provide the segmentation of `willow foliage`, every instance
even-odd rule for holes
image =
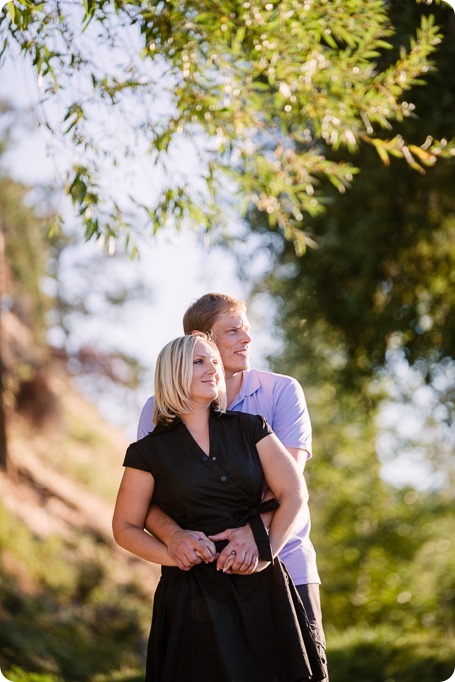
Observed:
[[[137,224],[137,209],[141,210],[154,231],[171,224],[178,228],[189,225],[206,230],[224,225],[227,203],[245,209],[255,207],[266,216],[270,230],[279,230],[301,253],[311,241],[304,219],[324,211],[324,194],[318,183],[326,178],[341,192],[346,192],[358,171],[349,156],[362,145],[372,145],[384,165],[397,156],[421,174],[440,157],[452,154],[453,141],[433,139],[430,129],[423,139],[407,140],[393,132],[394,124],[413,115],[414,107],[406,94],[432,69],[432,57],[442,37],[431,15],[423,16],[418,30],[404,43],[393,61],[385,66],[381,56],[390,49],[394,30],[388,15],[388,3],[378,0],[289,0],[266,2],[228,0],[192,1],[86,0],[81,4],[46,1],[13,0],[1,17],[3,55],[19,52],[32,59],[42,88],[43,123],[71,146],[72,160],[66,167],[66,188],[82,217],[87,238],[102,238],[112,245],[121,236],[130,252],[135,250],[133,224]],[[149,157],[159,165],[156,182],[144,195],[111,178],[116,169]],[[326,148],[345,150],[337,161],[325,155]]]

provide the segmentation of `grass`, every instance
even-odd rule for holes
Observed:
[[[328,657],[330,677],[331,682],[350,682],[354,679],[364,682],[441,682],[448,679],[453,672],[454,663],[455,640],[442,644],[442,635],[434,631],[408,634],[399,629],[387,625],[369,629],[354,626],[341,633],[333,633],[328,642]]]
[[[114,581],[111,567],[116,568],[118,555],[113,559],[113,549],[85,532],[80,538],[73,534],[69,539],[54,535],[38,538],[19,520],[0,504],[0,642],[0,666],[6,678],[14,682],[102,682],[118,681],[133,682],[142,678],[141,667],[144,662],[145,643],[149,628],[152,597],[147,585],[142,585],[131,566],[128,580],[125,584]],[[128,671],[113,674],[111,670]]]
[[[35,673],[24,670],[16,666],[5,672],[5,676],[8,681],[13,682],[66,682],[62,677],[49,674]],[[143,682],[144,678],[144,670],[126,670],[106,675],[96,675],[92,678],[88,682]]]

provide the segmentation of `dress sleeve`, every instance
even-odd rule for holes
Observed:
[[[253,436],[255,444],[267,436],[273,433],[272,428],[264,417],[260,415],[255,415],[253,425]]]
[[[138,441],[129,445],[126,452],[123,464],[123,466],[137,469],[153,473],[151,467],[151,459],[149,449],[145,446],[144,440]]]

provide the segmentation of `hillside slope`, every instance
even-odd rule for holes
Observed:
[[[159,568],[134,557],[117,546],[112,539],[111,520],[115,497],[122,472],[122,462],[127,443],[123,434],[106,423],[94,407],[74,390],[62,365],[56,362],[46,373],[46,390],[54,399],[53,408],[37,428],[28,412],[10,414],[8,424],[9,470],[0,474],[0,665],[3,672],[18,665],[25,670],[50,673],[67,682],[88,680],[97,674],[106,674],[126,669],[139,669],[143,664],[153,594],[159,575]]]

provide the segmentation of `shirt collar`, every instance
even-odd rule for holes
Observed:
[[[256,373],[252,368],[248,370],[244,370],[242,374],[242,383],[240,389],[238,393],[231,404],[234,405],[240,401],[256,392],[260,387],[260,382],[258,377]]]

